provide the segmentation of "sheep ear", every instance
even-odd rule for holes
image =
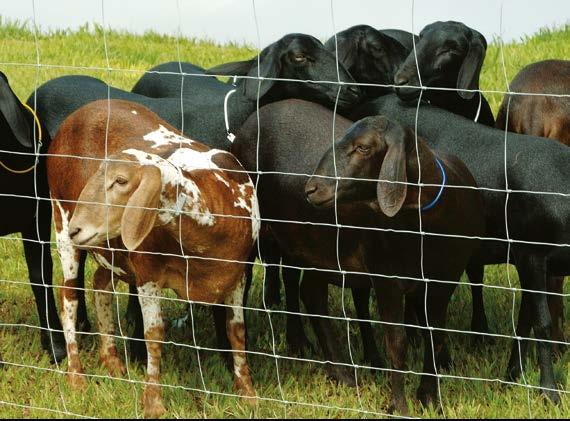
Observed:
[[[26,111],[12,90],[5,75],[0,71],[0,112],[4,117],[14,136],[22,146],[30,148],[34,145],[31,140],[31,129],[29,124],[29,120],[26,115]]]
[[[339,63],[343,65],[347,69],[351,68],[355,64],[357,57],[358,47],[357,40],[352,39],[344,37],[337,37],[337,45],[335,48],[335,38],[331,37],[325,45],[325,48],[335,55],[338,49],[338,59]]]
[[[155,223],[158,211],[156,210],[160,203],[160,197],[162,185],[160,170],[154,166],[146,165],[142,167],[142,177],[139,185],[129,199],[123,214],[121,224],[121,238],[127,250],[131,251],[136,249],[143,241],[153,228]]]
[[[479,90],[479,80],[481,68],[485,57],[487,44],[484,37],[478,31],[473,31],[471,41],[469,46],[469,50],[463,62],[458,75],[457,84],[458,94],[464,99],[468,100],[474,97],[475,92],[461,91],[464,89],[475,90]]]
[[[407,182],[406,162],[405,141],[392,143],[389,147],[382,164],[378,180],[395,181],[403,183]],[[403,205],[407,194],[407,184],[378,182],[377,185],[377,199],[382,212],[390,218],[397,214]]]
[[[206,74],[215,75],[224,75],[228,76],[239,75],[246,75],[254,64],[254,60],[247,60],[243,61],[238,61],[234,62],[226,63],[210,68],[205,71]]]
[[[258,76],[266,78],[278,78],[281,70],[281,53],[282,51],[275,43],[261,53],[259,57],[259,76],[258,73],[258,61],[257,57],[251,61],[255,62],[248,73],[248,76],[252,77],[245,80],[244,85],[244,93],[249,100],[257,100],[258,96],[258,88],[260,98],[264,96],[274,84],[275,80],[264,80],[259,84]]]

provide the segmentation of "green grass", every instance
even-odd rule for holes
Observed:
[[[107,65],[101,28],[85,27],[76,32],[60,31],[39,35],[37,51],[34,36],[23,24],[0,21],[0,53],[2,63],[26,63],[30,66],[0,64],[20,98],[24,101],[35,87],[56,76],[73,73],[92,75],[122,89],[130,89],[145,70],[159,63],[177,59],[179,50],[181,59],[207,67],[228,61],[249,58],[255,54],[255,48],[176,38],[149,33],[141,36],[115,32],[106,33],[109,57]],[[262,400],[253,408],[234,397],[183,389],[203,389],[197,357],[194,349],[170,345],[163,348],[162,382],[174,386],[163,391],[169,417],[362,417],[367,415],[338,407],[384,412],[388,404],[388,383],[385,375],[359,369],[360,403],[355,389],[337,385],[326,378],[319,364],[278,359],[283,397],[291,404]],[[140,384],[100,377],[89,378],[86,392],[79,393],[69,389],[64,375],[54,369],[41,349],[39,330],[19,326],[0,328],[0,354],[9,364],[0,373],[0,401],[25,406],[0,405],[0,417],[54,417],[60,414],[32,408],[37,407],[97,417],[131,417],[142,413]],[[561,407],[552,407],[538,393],[519,386],[507,386],[491,381],[442,379],[441,388],[445,416],[454,417],[569,417],[570,400],[565,393]],[[499,48],[495,42],[490,45],[481,79],[482,89],[504,90],[507,82],[525,65],[544,58],[570,58],[570,26],[557,30],[546,30],[524,40],[504,46],[506,80],[504,75]],[[15,235],[0,240],[0,279],[17,283],[2,282],[0,289],[0,323],[38,325],[36,309],[29,285],[21,244]],[[450,337],[454,366],[445,375],[502,380],[510,349],[510,340],[499,339],[493,344],[474,348],[468,335],[451,333]],[[486,288],[484,294],[489,320],[494,332],[507,335],[512,334],[512,295],[510,291]],[[265,398],[281,400],[274,361],[271,357],[251,355],[249,361],[258,395]],[[201,350],[200,359],[207,390],[224,394],[233,393],[232,380],[219,355]],[[250,350],[272,354],[272,338],[266,313],[253,311],[248,314]],[[460,285],[454,295],[449,312],[448,328],[470,330],[470,296],[468,286]],[[105,371],[99,366],[96,337],[83,335],[80,344],[82,361],[88,374],[105,377]],[[215,347],[212,322],[207,308],[196,308],[195,320],[197,344],[203,347]],[[516,271],[504,265],[487,267],[485,284],[508,286],[507,273],[509,268],[513,285],[518,286]],[[288,355],[284,337],[285,321],[282,315],[272,314],[277,354]],[[566,391],[570,367],[570,356],[567,352],[555,365],[556,379]],[[190,329],[170,329],[166,339],[179,343],[193,344]],[[408,360],[411,371],[421,371],[420,345],[410,346]],[[361,363],[361,347],[356,326],[350,325],[350,336],[356,363]],[[532,351],[525,378],[529,384],[538,385],[536,357]],[[262,307],[259,267],[249,303],[255,307]],[[331,314],[340,316],[342,312],[339,289],[333,288]],[[144,380],[144,368],[130,362],[130,378],[136,382]],[[180,315],[184,308],[180,304],[164,303],[166,317]],[[434,418],[440,415],[435,408],[424,410],[413,406],[412,415]],[[407,391],[412,397],[419,380],[417,375],[408,375]],[[336,326],[341,344],[347,343],[345,322],[337,322]],[[53,248],[55,284],[59,285],[61,278],[58,258]],[[503,96],[491,93],[488,97],[495,113]],[[94,320],[92,297],[88,294],[89,319]],[[61,67],[35,67],[38,52],[41,65],[56,65]],[[119,301],[122,316],[127,304],[123,296]],[[351,302],[347,299],[348,316],[355,316]],[[321,360],[321,355],[310,352],[306,358]],[[93,272],[93,261],[88,261],[88,280]],[[107,66],[128,71],[106,71]],[[381,329],[377,327],[377,342],[381,340]],[[328,409],[314,405],[326,405],[334,408]],[[126,333],[130,331],[121,318]],[[570,318],[568,306],[565,317]]]

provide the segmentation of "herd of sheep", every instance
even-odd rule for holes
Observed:
[[[541,391],[555,403],[561,402],[553,374],[553,356],[565,351],[562,281],[570,272],[570,167],[570,61],[552,60],[531,64],[516,75],[495,119],[478,83],[488,43],[480,33],[458,22],[434,22],[417,34],[358,25],[340,32],[324,44],[308,34],[289,34],[266,47],[253,59],[223,64],[207,70],[187,62],[167,62],[147,71],[129,93],[87,76],[67,75],[48,81],[33,92],[25,105],[19,101],[0,72],[0,131],[3,135],[0,175],[4,216],[0,222],[0,235],[20,231],[41,326],[42,346],[55,362],[68,358],[68,378],[75,388],[85,384],[75,331],[90,330],[84,295],[84,266],[87,252],[98,262],[93,281],[101,361],[113,376],[126,373],[115,346],[111,283],[114,277],[130,284],[129,313],[136,323],[131,350],[133,357],[147,361],[147,382],[143,396],[145,417],[158,417],[165,412],[159,385],[161,348],[165,335],[160,296],[163,288],[173,289],[181,299],[212,304],[219,348],[229,352],[237,391],[254,403],[256,394],[247,363],[245,307],[255,258],[266,262],[264,297],[269,305],[280,302],[280,264],[286,297],[288,344],[296,351],[308,344],[299,313],[301,299],[308,314],[328,315],[328,284],[351,288],[363,343],[364,357],[374,366],[384,365],[370,325],[370,291],[374,288],[389,361],[392,411],[408,415],[405,381],[407,324],[419,325],[424,336],[424,362],[417,397],[423,405],[438,402],[436,369],[451,364],[445,330],[448,304],[464,271],[470,279],[473,301],[472,332],[489,333],[481,289],[485,264],[514,263],[523,290],[516,335],[529,338],[532,329],[537,340]],[[348,385],[354,384],[353,370],[340,362],[342,346],[328,317],[310,317],[329,376]],[[52,263],[49,245],[53,219],[63,275],[59,315],[52,292]],[[514,380],[520,375],[528,342],[514,340],[506,376]],[[225,84],[212,76],[236,76]]]

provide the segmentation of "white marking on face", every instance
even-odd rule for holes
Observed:
[[[221,174],[215,173],[215,176],[218,180],[219,181],[226,185],[229,189],[230,187],[230,186],[229,182],[220,175]]]
[[[191,145],[194,141],[185,137],[179,135],[169,130],[160,124],[158,129],[143,136],[144,140],[154,143],[153,148],[158,148],[162,146],[174,144]]]
[[[161,172],[162,187],[160,209],[158,217],[160,222],[164,224],[171,222],[174,217],[178,199],[174,200],[167,197],[166,192],[178,188],[178,193],[184,193],[187,197],[185,201],[184,213],[193,219],[200,225],[213,226],[215,223],[215,219],[208,208],[203,202],[198,186],[194,181],[183,176],[180,168],[173,163],[157,155],[134,149],[127,149],[122,152],[135,156],[141,165],[155,165]]]
[[[76,258],[76,251],[69,236],[69,212],[65,211],[58,200],[54,200],[59,210],[61,217],[61,231],[56,231],[56,238],[57,250],[60,258],[64,279],[75,279],[77,276],[79,266],[79,262]]]
[[[125,275],[127,271],[125,271],[119,267],[111,265],[111,263],[102,255],[98,253],[92,253],[93,257],[94,257],[98,264],[106,269],[111,271],[117,275]]]
[[[132,110],[131,113],[135,115],[139,114],[138,113],[136,110]]]

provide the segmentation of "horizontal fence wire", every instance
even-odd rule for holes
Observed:
[[[188,305],[192,337],[191,343],[168,340],[152,342],[194,351],[196,355],[202,388],[160,382],[156,383],[135,379],[129,369],[129,356],[125,346],[126,377],[86,373],[81,375],[87,378],[124,382],[132,385],[135,417],[139,417],[139,397],[137,386],[159,385],[164,388],[202,394],[206,396],[220,396],[236,399],[248,399],[236,394],[209,389],[202,366],[202,351],[210,352],[233,353],[232,349],[221,349],[216,347],[197,345],[196,328],[193,309],[194,305],[235,310],[239,307],[244,311],[266,315],[270,336],[270,351],[245,350],[245,355],[274,359],[279,398],[258,395],[257,400],[282,404],[285,416],[291,415],[291,407],[297,406],[345,412],[363,416],[406,418],[386,412],[378,412],[365,407],[362,397],[362,381],[359,377],[358,370],[369,370],[386,374],[397,373],[415,376],[436,377],[442,414],[446,415],[440,383],[440,379],[489,383],[519,387],[528,391],[528,415],[532,417],[530,391],[548,390],[567,395],[570,391],[564,388],[552,389],[530,384],[523,366],[523,360],[519,361],[522,377],[520,382],[476,376],[461,376],[436,369],[434,373],[410,369],[403,370],[359,364],[353,358],[354,347],[351,341],[351,323],[368,322],[375,326],[396,326],[416,329],[427,332],[434,349],[433,332],[440,332],[518,341],[519,353],[522,341],[570,346],[570,341],[548,340],[518,335],[516,321],[516,293],[544,294],[550,297],[569,298],[570,293],[536,290],[513,286],[509,268],[512,246],[522,245],[546,247],[569,247],[570,243],[555,243],[514,238],[509,233],[508,201],[512,195],[520,194],[570,197],[570,192],[517,190],[509,187],[507,164],[507,144],[510,139],[505,129],[504,169],[505,189],[486,187],[445,185],[451,189],[463,189],[505,194],[505,238],[429,232],[423,229],[421,207],[422,189],[426,187],[442,187],[441,184],[432,184],[420,182],[401,182],[337,176],[336,160],[334,164],[334,176],[315,176],[335,181],[335,194],[340,180],[379,183],[396,183],[419,188],[418,201],[418,229],[400,229],[342,224],[339,203],[335,199],[334,222],[325,222],[273,219],[262,216],[256,219],[263,224],[292,224],[331,228],[336,230],[336,269],[296,264],[264,262],[260,241],[256,245],[259,262],[244,261],[206,256],[188,255],[182,246],[183,242],[182,232],[179,233],[180,254],[162,252],[134,250],[128,253],[183,259],[186,264],[186,274],[187,296],[189,296],[189,264],[194,261],[206,261],[255,265],[262,269],[262,307],[232,305],[180,298],[160,297],[161,302]],[[381,279],[480,287],[489,291],[498,291],[512,293],[511,317],[512,321],[512,334],[481,332],[445,327],[418,324],[362,319],[350,316],[345,306],[346,276],[367,276],[376,280]],[[426,237],[452,238],[496,242],[506,246],[505,263],[508,286],[436,279],[425,276],[423,267],[424,241]],[[341,233],[343,229],[396,234],[412,234],[420,237],[420,254],[421,276],[416,277],[351,270],[344,270],[340,251]],[[265,302],[265,279],[268,268],[277,268],[319,272],[341,277],[341,316],[325,314],[315,314],[271,308]],[[275,316],[295,316],[309,320],[316,319],[345,323],[348,341],[346,345],[351,363],[287,355],[278,350],[277,332],[274,320]],[[335,366],[352,369],[355,378],[358,407],[344,407],[328,403],[290,400],[283,385],[283,374],[280,364],[283,360],[325,366]],[[180,72],[160,72],[152,70],[122,69],[111,66],[106,35],[104,0],[101,0],[101,16],[103,24],[103,40],[106,66],[82,66],[41,63],[35,12],[35,1],[32,0],[36,59],[35,63],[0,62],[0,66],[35,68],[37,72],[36,89],[38,88],[39,71],[43,69],[57,69],[67,71],[103,71],[109,75],[115,72],[146,74],[180,75],[199,78],[226,77],[222,75],[183,72],[180,49],[181,33],[180,12],[178,15],[177,42],[177,60],[180,65]],[[258,80],[257,117],[257,167],[256,171],[226,170],[222,171],[244,173],[253,176],[256,189],[261,177],[268,175],[313,177],[309,174],[259,170],[260,126],[259,112],[260,108],[259,89],[263,81],[274,81],[331,85],[339,86],[334,108],[335,112],[342,87],[348,86],[394,88],[395,84],[385,84],[350,82],[341,82],[337,50],[337,80],[307,80],[263,77],[259,72],[261,56],[257,56],[258,72],[256,76],[235,75],[233,80]],[[0,284],[18,287],[29,285],[45,288],[48,295],[63,289],[78,292],[93,292],[109,294],[115,297],[116,321],[119,327],[119,333],[109,333],[78,331],[78,335],[126,341],[146,341],[139,338],[130,337],[124,332],[121,322],[119,297],[154,298],[149,296],[116,290],[116,274],[111,270],[112,291],[102,291],[80,286],[47,285],[44,278],[41,283],[10,279],[0,279]],[[1,149],[0,153],[32,158],[36,160],[50,156],[55,157],[105,162],[134,162],[109,157],[107,150],[108,126],[112,113],[111,88],[108,84],[107,95],[108,105],[105,157],[91,157],[71,155],[50,155],[36,147],[34,152],[13,151]],[[0,398],[0,406],[47,412],[59,416],[91,418],[67,409],[66,395],[59,385],[59,396],[63,410],[42,407]],[[461,91],[483,94],[504,94],[510,99],[517,96],[542,96],[554,98],[570,98],[570,94],[561,94],[526,92],[514,92],[509,89],[502,42],[499,37],[499,45],[507,90],[465,89]],[[63,375],[70,373],[65,368],[66,363],[56,363],[55,368],[4,360],[0,355],[0,363],[13,369],[29,369],[39,372]],[[0,320],[0,327],[5,329],[63,333],[62,329],[47,328],[29,323],[15,323]],[[37,174],[34,169],[35,196],[0,193],[0,198],[15,198],[35,200],[37,210],[41,201],[51,201],[50,197],[39,197],[37,185]],[[58,200],[62,203],[97,205],[105,206],[107,218],[109,209],[127,207],[123,205],[110,204],[106,196],[105,202],[70,200]],[[159,207],[139,207],[139,209],[171,213],[176,217],[206,215],[199,212],[189,212]],[[9,242],[37,243],[50,248],[56,248],[56,242],[11,236],[2,239]],[[125,250],[109,247],[111,238],[107,238],[107,246],[87,246],[89,253],[112,252],[113,263],[117,252],[125,254]],[[460,91],[454,88],[424,86],[420,79],[420,99],[427,91]],[[257,32],[258,51],[262,51],[255,0],[251,4]],[[180,108],[183,116],[186,105],[183,95],[184,78],[181,78]],[[254,218],[213,213],[213,218],[250,219]],[[336,31],[334,13],[334,1],[330,0],[331,21],[336,40]],[[331,129],[331,147],[335,146],[335,126],[334,119]],[[429,321],[426,287],[424,301],[425,318]],[[418,103],[416,114],[416,151],[418,127],[417,118],[421,111]],[[418,165],[421,179],[421,168],[418,151]],[[176,0],[177,10],[180,11],[180,0]],[[433,363],[436,367],[436,356],[432,352]],[[412,0],[412,22],[414,15],[414,4]],[[206,401],[204,401],[204,413],[206,413]],[[503,18],[501,9],[501,32]],[[37,221],[38,238],[40,228]],[[417,86],[397,86],[417,88]],[[428,346],[426,339],[423,346]],[[16,398],[16,390],[12,398]],[[416,47],[414,39],[414,52]]]

